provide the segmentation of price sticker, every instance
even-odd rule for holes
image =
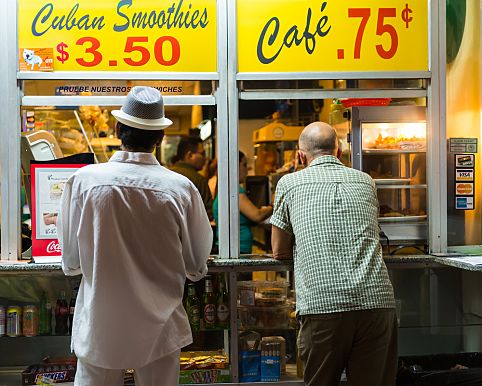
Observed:
[[[324,1],[302,0],[295,1],[285,0],[239,0],[237,4],[238,28],[238,72],[350,71],[428,71],[428,0],[393,0],[389,2],[381,2],[377,0],[352,0],[348,1],[332,0]]]
[[[184,72],[217,72],[216,18],[216,0],[175,0],[167,2],[150,0],[106,0],[102,1],[82,0],[73,3],[60,0],[19,0],[19,38],[19,47],[32,47],[53,48],[54,71],[161,71]]]

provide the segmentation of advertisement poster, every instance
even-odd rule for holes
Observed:
[[[53,49],[51,48],[40,49],[32,48],[21,48],[19,55],[19,71],[53,71]]]
[[[35,193],[36,201],[36,239],[51,239],[57,236],[57,229],[56,224],[60,206],[60,200],[66,182],[70,177],[78,168],[44,168],[36,168],[35,173],[36,189]]]
[[[32,161],[30,166],[31,180],[31,203],[32,225],[32,256],[34,259],[42,257],[43,258],[58,256],[60,262],[61,250],[58,240],[57,221],[60,209],[61,197],[67,180],[80,168],[88,164],[93,163],[93,155],[85,153],[52,161]]]

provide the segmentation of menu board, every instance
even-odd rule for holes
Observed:
[[[238,72],[290,72],[313,71],[425,71],[429,70],[428,59],[428,0],[393,0],[389,1],[369,0],[331,1],[297,0],[238,0],[237,5],[238,66]]]
[[[18,39],[19,55],[26,71],[38,70],[47,59],[51,63],[54,71],[148,71],[191,72],[217,72],[217,49],[216,0],[174,0],[170,1],[140,0],[80,0],[73,2],[62,0],[18,0]],[[41,49],[53,49],[53,58],[43,58],[35,52]]]

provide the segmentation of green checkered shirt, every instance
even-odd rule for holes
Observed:
[[[368,175],[357,170],[346,167],[334,156],[322,156],[317,158],[305,169],[282,177],[277,184],[275,199],[274,212],[271,218],[271,224],[294,235],[295,242],[294,255],[294,265],[297,312],[303,315],[339,312],[356,310],[395,307],[392,287],[379,243],[378,206],[375,183]]]

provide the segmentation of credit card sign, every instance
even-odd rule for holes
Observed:
[[[472,154],[456,154],[455,157],[455,167],[460,167],[473,168],[474,166],[474,155]]]
[[[473,195],[474,193],[474,184],[472,183],[456,183],[456,194],[459,195]]]
[[[473,181],[474,179],[474,170],[472,169],[456,169],[456,176],[455,180],[458,181]]]
[[[474,197],[472,196],[470,197],[456,197],[455,204],[455,208],[461,210],[470,210],[474,209]]]

